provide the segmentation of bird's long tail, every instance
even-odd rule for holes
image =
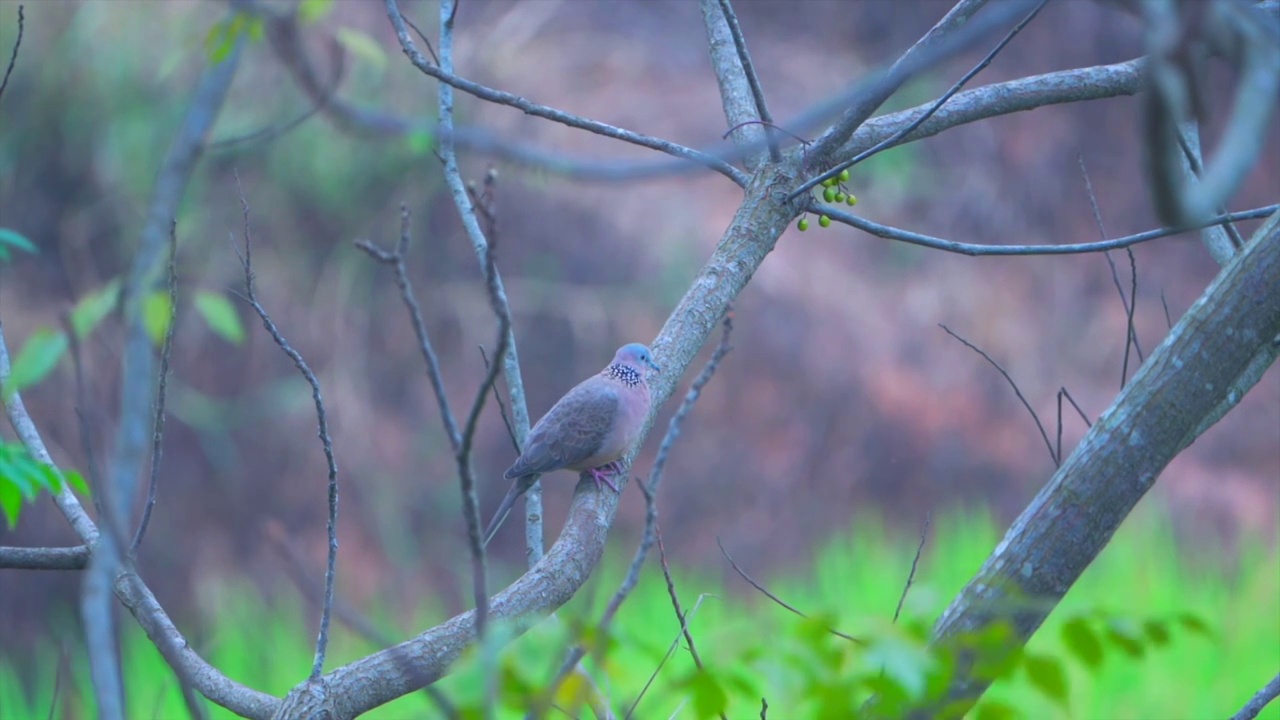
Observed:
[[[511,487],[499,506],[485,531],[483,542],[486,547],[511,512],[516,500],[531,487],[538,476],[534,475],[515,478]]]

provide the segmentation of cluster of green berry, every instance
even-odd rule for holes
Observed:
[[[821,183],[823,201],[829,203],[846,204],[853,207],[858,202],[856,196],[846,191],[843,184],[850,179],[850,173],[848,169],[844,169],[837,176],[828,178]],[[806,212],[798,221],[797,226],[800,231],[806,231],[810,224]],[[832,219],[826,214],[820,214],[818,221],[820,226],[824,228],[829,227]]]

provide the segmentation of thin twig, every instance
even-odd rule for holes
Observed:
[[[983,59],[963,76],[945,93],[930,105],[921,115],[892,135],[848,160],[838,164],[820,175],[805,182],[790,194],[789,199],[793,199],[815,187],[827,179],[836,177],[844,170],[852,167],[881,152],[892,147],[915,130],[937,112],[942,106],[965,86],[971,79],[988,66],[1013,38],[1021,32],[1036,16],[1049,0],[1040,0],[1025,18],[1011,29]]]
[[[1125,248],[1129,260],[1131,280],[1129,300],[1126,316],[1127,339],[1122,368],[1121,390],[1127,382],[1127,373],[1129,362],[1129,347],[1130,341],[1138,355],[1139,364],[1145,361],[1138,339],[1134,322],[1134,315],[1136,308],[1137,278],[1136,260],[1132,248]]]
[[[1160,298],[1169,331],[1173,329],[1173,325],[1169,308],[1164,292],[1161,290]]]
[[[168,283],[169,315],[161,355],[152,438],[152,449],[149,481],[145,504],[128,553],[129,558],[135,558],[146,533],[156,500],[159,470],[162,456],[163,435],[166,413],[167,380],[170,369],[171,352],[176,325],[177,291],[176,286],[176,256],[177,252],[176,223],[175,219],[170,225],[170,243],[168,265]]]
[[[907,596],[914,580],[918,566],[926,541],[931,522],[931,513],[927,513],[923,527],[920,534],[919,542],[912,561],[911,567],[902,592],[897,604],[893,617],[893,622],[895,625],[899,618]]]
[[[0,81],[0,98],[2,98],[11,74],[15,66],[24,31],[24,5],[20,4],[18,7],[18,30],[14,45],[11,52],[11,56],[2,81]]]
[[[69,344],[69,350],[73,367],[78,438],[85,458],[86,472],[92,493],[95,508],[106,531],[111,533],[118,543],[122,530],[113,522],[118,515],[108,504],[114,499],[103,484],[103,479],[92,440],[92,430],[88,416],[87,385],[84,370],[82,348],[69,313],[64,313],[61,317],[61,323]]]
[[[306,561],[304,554],[292,543],[282,524],[272,523],[266,527],[264,534],[269,542],[283,558],[287,575],[304,598],[312,599],[323,591],[322,585],[305,570]],[[339,597],[334,600],[333,612],[337,620],[376,647],[391,647],[397,644],[394,639],[379,629],[375,623]],[[431,685],[421,688],[448,720],[457,720],[460,716],[457,710],[443,692]]]
[[[723,359],[731,351],[732,313],[730,309],[723,318],[721,339],[708,362],[693,382],[681,405],[670,420],[650,473],[648,485],[636,480],[646,500],[646,519],[642,538],[624,580],[609,602],[596,629],[597,645],[594,650],[598,655],[603,652],[608,630],[618,610],[638,581],[640,571],[657,536],[657,508],[655,500],[670,452],[681,432],[683,424],[699,398],[702,391],[712,378]],[[547,696],[551,697],[586,653],[586,645],[579,644],[569,654],[554,680],[548,687]]]
[[[1061,387],[1059,393],[1069,401],[1072,406],[1077,412],[1087,427],[1092,428],[1092,423],[1088,417],[1076,402],[1069,392],[1065,387]]]
[[[943,251],[973,256],[1017,256],[1079,254],[1119,249],[1205,227],[1243,220],[1265,218],[1280,209],[1280,204],[1271,205],[1209,218],[1206,222],[1184,227],[1167,227],[1100,242],[1054,245],[997,245],[964,243],[926,235],[880,224],[813,201],[807,209],[812,212],[826,214],[834,221],[846,224],[878,237]]]
[[[319,381],[300,353],[290,345],[255,295],[251,253],[252,245],[249,218],[249,206],[236,172],[236,187],[242,206],[244,251],[240,258],[244,269],[246,299],[260,319],[275,343],[293,362],[310,386],[317,416],[319,437],[321,441],[328,471],[328,514],[327,523],[328,545],[323,606],[310,679],[316,680],[323,670],[329,637],[329,630],[333,604],[336,569],[338,501],[338,471]]]
[[[717,543],[722,553],[729,562],[734,570],[749,584],[777,604],[800,617],[807,619],[810,618],[807,614],[782,600],[754,579],[741,568],[727,551],[717,536]],[[865,641],[832,628],[827,628],[827,632],[860,645],[864,645]]]
[[[692,619],[699,609],[704,599],[714,596],[707,593],[703,593],[698,596],[693,607],[685,614],[680,613],[677,600],[677,614],[680,618],[680,628],[664,656],[649,678],[639,694],[629,707],[627,712],[624,716],[624,720],[632,718],[637,706],[652,685],[664,665],[672,656],[678,647],[680,639],[684,637],[690,640],[690,649],[694,656],[695,664],[699,670],[704,669],[694,650],[688,630],[688,626]],[[668,574],[668,585],[674,599],[674,593]]]
[[[507,413],[506,407],[495,383],[492,387],[493,396],[499,408],[501,418],[507,431],[510,440],[517,455],[522,452],[515,430]],[[487,372],[490,369],[491,363],[482,344],[478,348]]]
[[[1047,447],[1055,466],[1059,460],[1046,431],[1038,416],[1017,385],[1008,373],[993,359],[985,352],[951,330],[945,324],[938,324],[944,331],[981,356],[999,372],[1011,386],[1016,396],[1031,415]]]
[[[1246,703],[1236,714],[1232,716],[1231,720],[1254,720],[1268,704],[1280,696],[1280,674],[1277,674]]]
[[[496,378],[499,367],[495,362],[478,389],[462,434],[455,449],[472,565],[476,637],[483,647],[487,628],[488,600],[486,585],[485,549],[482,537],[478,501],[470,455],[475,429],[490,387]],[[473,205],[467,196],[453,142],[444,137],[438,144],[445,178],[462,221],[473,241],[485,245],[482,264],[489,300],[499,324],[496,357],[504,357],[510,338],[510,314],[498,279],[493,250],[479,229]],[[443,0],[440,4],[439,54],[443,73],[453,72],[453,25],[456,9],[455,0]],[[496,679],[491,652],[486,652],[482,658],[486,717],[491,716]],[[449,85],[440,83],[438,93],[440,125],[448,130],[453,124],[453,92]],[[387,0],[388,12],[394,14],[393,23],[401,18],[393,0]],[[402,45],[407,41],[406,52],[412,44],[401,21],[397,27],[398,33],[403,32]]]
[[[426,328],[421,309],[416,299],[406,264],[406,259],[411,232],[410,212],[406,204],[402,203],[400,209],[401,219],[400,234],[395,252],[388,252],[365,240],[356,240],[355,245],[379,261],[393,266],[402,301],[408,312],[437,402],[442,422],[452,450],[456,453],[461,443],[461,435],[447,396],[438,359]]]
[[[440,65],[428,62],[418,49],[410,36],[396,0],[385,0],[387,13],[403,51],[413,65],[425,74],[439,81],[442,92],[445,87],[455,88],[486,101],[516,108],[527,114],[540,117],[572,127],[662,152],[715,170],[742,186],[746,184],[746,175],[723,160],[668,141],[644,135],[564,112],[548,106],[537,104],[517,95],[489,88],[454,75],[441,37]],[[452,140],[452,128],[447,128],[440,141]]]
[[[1123,290],[1116,266],[1109,253],[1103,253],[1110,269],[1112,280],[1120,299],[1127,318],[1126,333],[1121,386],[1122,390],[1126,380],[1129,360],[1130,346],[1137,346],[1138,341],[1132,321],[1133,309],[1136,304],[1136,268],[1133,280],[1134,291],[1127,300]],[[1101,240],[1106,242],[1107,234],[1102,219],[1099,206],[1082,153],[1078,154],[1077,159],[1094,220]],[[1131,248],[1127,248],[1132,268],[1134,262]],[[1137,353],[1142,354],[1140,346]]]
[[[719,0],[719,4],[732,38],[755,103],[758,117],[764,127],[771,162],[780,162],[782,158],[776,138],[772,131],[774,124],[772,116],[768,108],[760,80],[752,62],[738,19],[728,0]]]

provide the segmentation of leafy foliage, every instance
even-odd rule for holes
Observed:
[[[22,504],[33,500],[42,492],[60,493],[62,489],[64,478],[54,467],[35,460],[22,445],[0,442],[0,508],[9,527],[13,528],[17,523]],[[74,471],[66,471],[65,480],[76,490],[87,495],[89,489],[80,474]]]

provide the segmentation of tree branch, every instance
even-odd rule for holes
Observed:
[[[2,98],[12,72],[15,66],[22,40],[25,24],[24,5],[19,4],[17,13],[18,21],[17,23],[18,31],[7,67],[0,85],[0,98]]]
[[[1119,249],[1178,234],[1200,227],[1268,217],[1280,210],[1279,204],[1208,218],[1202,225],[1189,227],[1169,227],[1098,242],[1056,245],[992,245],[957,242],[883,225],[840,210],[814,202],[809,205],[811,211],[828,215],[832,220],[846,224],[875,236],[938,250],[972,256],[1013,256],[1079,254]]]
[[[700,0],[700,6],[708,42],[708,48],[731,138],[748,169],[754,169],[764,158],[758,149],[767,144],[768,156],[774,162],[782,160],[776,138],[771,129],[772,122],[740,28],[728,0]]]
[[[91,551],[87,544],[73,547],[0,547],[0,568],[7,569],[50,570],[82,570],[87,566]]]
[[[328,645],[333,602],[336,571],[338,506],[339,500],[338,471],[319,381],[300,353],[290,345],[255,295],[251,251],[252,245],[249,218],[249,207],[237,174],[236,185],[242,206],[244,251],[240,258],[243,266],[245,282],[245,298],[257,315],[274,342],[290,359],[311,388],[311,394],[317,417],[318,432],[328,472],[327,493],[328,516],[327,521],[328,548],[323,603],[310,681],[314,682],[322,672]]]
[[[404,53],[413,65],[426,75],[440,81],[442,89],[446,86],[455,88],[483,100],[516,108],[526,113],[572,127],[658,151],[719,172],[743,185],[742,173],[721,159],[668,141],[644,135],[578,116],[532,102],[520,96],[486,87],[454,75],[444,64],[443,52],[441,66],[436,66],[425,58],[414,43],[395,0],[385,0],[388,15]],[[446,128],[446,136],[452,133]]]
[[[859,163],[882,151],[890,148],[915,130],[937,112],[944,104],[964,87],[971,79],[988,66],[1016,35],[1020,33],[1038,14],[1049,0],[1039,0],[1026,17],[1011,29],[1002,39],[982,60],[963,76],[945,93],[932,103],[926,111],[889,137],[849,159],[840,162],[825,172],[804,183],[791,194],[793,198],[820,184],[825,180],[839,176],[842,171]]]
[[[1013,625],[1013,639],[998,651],[1013,652],[1026,641],[1101,549],[1172,458],[1188,444],[1215,408],[1238,392],[1234,385],[1258,352],[1280,334],[1280,295],[1273,291],[1280,282],[1280,227],[1274,222],[1268,235],[1257,235],[1241,253],[1213,282],[1189,312],[1183,317],[1015,523],[982,568],[946,610],[935,628],[935,642],[943,646],[968,632],[1005,620]],[[983,693],[990,681],[971,676],[962,662],[948,692],[949,699],[971,704]],[[931,711],[923,708],[914,717],[928,717]]]
[[[1237,713],[1232,716],[1231,720],[1254,720],[1268,704],[1280,696],[1280,674],[1278,674],[1255,694]]]

